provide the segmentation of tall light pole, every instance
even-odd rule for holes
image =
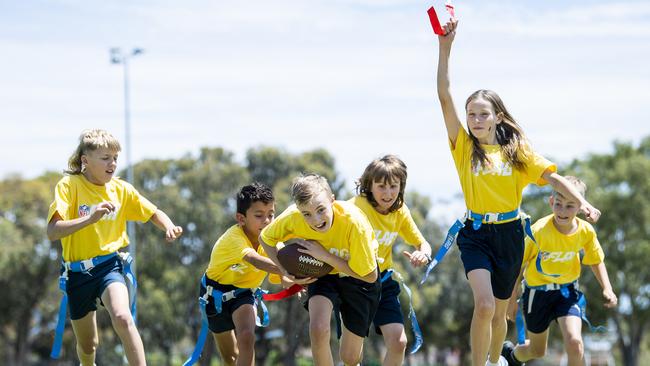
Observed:
[[[110,60],[112,64],[123,64],[124,92],[124,110],[125,132],[125,142],[127,173],[127,181],[134,185],[133,165],[131,159],[131,144],[129,90],[129,77],[128,68],[129,58],[142,54],[144,50],[140,48],[134,48],[128,53],[122,53],[121,48],[110,48]],[[134,222],[130,221],[127,224],[127,232],[130,241],[129,250],[131,255],[135,258],[136,250],[136,239],[135,226]],[[136,265],[134,261],[132,264],[132,270],[135,276],[136,272]]]

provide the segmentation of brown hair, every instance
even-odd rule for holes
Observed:
[[[121,151],[121,147],[119,141],[112,135],[105,130],[97,129],[90,129],[82,131],[79,137],[79,144],[68,160],[68,169],[63,172],[70,175],[77,175],[83,172],[84,167],[82,166],[81,157],[91,151],[95,151],[99,148],[105,148],[117,152]]]
[[[503,102],[495,91],[481,89],[471,94],[468,98],[465,105],[466,111],[470,102],[477,99],[483,99],[489,102],[494,109],[496,116],[500,115],[503,119],[501,123],[496,124],[496,138],[506,159],[512,166],[518,170],[524,170],[526,165],[522,158],[526,152],[524,148],[528,142],[522,129],[508,111]],[[469,131],[469,135],[473,145],[472,158],[472,167],[475,168],[479,165],[488,166],[491,164],[485,152],[477,138]]]
[[[303,174],[295,178],[294,179],[291,186],[291,196],[294,202],[299,205],[305,204],[309,202],[317,195],[322,192],[326,192],[330,197],[333,193],[326,178],[317,174],[311,173],[307,174]]]
[[[381,158],[373,160],[366,168],[360,179],[356,184],[357,194],[367,198],[371,205],[376,208],[378,204],[372,193],[372,184],[375,182],[382,182],[386,183],[396,181],[400,183],[400,190],[397,198],[393,205],[389,208],[389,212],[394,212],[401,208],[404,202],[404,195],[407,176],[407,167],[405,163],[395,155],[386,155]]]

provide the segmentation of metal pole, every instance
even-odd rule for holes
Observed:
[[[131,136],[130,113],[129,75],[128,64],[129,55],[123,55],[122,59],[124,82],[124,110],[125,132],[126,164],[127,162],[127,181],[134,185],[134,174],[132,160],[131,161],[132,153]],[[136,251],[137,245],[135,227],[135,223],[132,221],[127,221],[127,234],[129,238],[129,251],[133,258],[136,258]],[[135,276],[137,275],[136,264],[136,260],[132,264],[132,270]]]

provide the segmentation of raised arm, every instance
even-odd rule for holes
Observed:
[[[589,203],[576,189],[572,183],[568,182],[562,175],[547,170],[541,177],[548,182],[552,186],[554,190],[566,197],[580,203],[581,207],[580,208],[581,211],[589,221],[593,223],[597,222],[601,215],[600,211]]]
[[[458,21],[453,18],[442,27],[445,32],[445,36],[438,36],[439,44],[439,57],[437,75],[437,89],[445,123],[449,139],[455,145],[459,130],[462,127],[454,105],[450,91],[449,70],[449,60],[453,41],[455,37],[456,29]]]

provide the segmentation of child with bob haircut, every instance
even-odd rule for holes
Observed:
[[[381,286],[378,275],[376,254],[377,246],[373,230],[363,212],[351,203],[342,201],[336,201],[327,180],[323,177],[315,174],[306,174],[294,179],[291,189],[291,195],[295,203],[286,209],[277,219],[261,231],[260,242],[269,256],[286,276],[291,277],[277,260],[277,243],[293,238],[302,238],[307,240],[306,249],[301,251],[333,266],[333,270],[308,286],[308,308],[310,320],[310,337],[314,365],[334,365],[330,344],[330,322],[334,306],[339,304],[343,323],[340,351],[340,357],[345,365],[357,365],[362,359],[363,340],[367,335],[379,301]]]
[[[524,279],[523,311],[530,342],[515,346],[509,340],[504,343],[502,353],[511,365],[521,366],[526,361],[545,356],[550,324],[554,319],[559,324],[568,358],[568,366],[584,365],[584,349],[581,332],[583,317],[586,321],[584,294],[577,288],[581,270],[581,263],[590,266],[602,289],[605,307],[612,308],[617,305],[617,298],[612,289],[604,262],[604,254],[594,229],[589,223],[577,217],[581,204],[557,191],[553,191],[549,200],[553,213],[539,220],[531,227],[537,244],[527,237],[521,275]],[[542,264],[545,270],[560,275],[556,277],[543,276],[534,268],[538,251],[542,254]],[[517,286],[510,300],[509,317],[514,320],[517,307],[517,300],[521,287]],[[587,186],[576,177],[566,176],[567,180],[572,183],[584,198]],[[584,255],[581,261],[581,251]]]
[[[225,365],[253,365],[255,358],[255,344],[256,308],[257,301],[255,293],[264,280],[267,273],[281,273],[277,266],[268,258],[258,240],[261,231],[273,220],[275,213],[274,196],[272,190],[266,185],[255,182],[240,189],[236,197],[237,210],[235,216],[237,223],[229,228],[216,242],[212,250],[209,263],[200,287],[200,297],[206,298],[205,311],[209,329],[212,333],[222,359]],[[199,359],[196,350],[192,360],[188,360],[184,365],[191,365]],[[217,299],[220,311],[215,306],[215,295]],[[229,300],[224,300],[225,295]]]
[[[506,365],[506,360],[499,354],[507,331],[506,314],[507,306],[521,266],[524,249],[524,230],[519,210],[524,188],[529,184],[543,185],[548,183],[565,197],[579,203],[579,207],[589,220],[597,221],[600,215],[599,211],[583,198],[569,182],[556,172],[556,165],[534,152],[526,138],[522,129],[510,114],[499,96],[491,90],[479,90],[470,95],[465,104],[467,131],[463,128],[451,97],[448,66],[451,49],[457,27],[457,19],[452,19],[443,26],[444,35],[439,36],[439,56],[437,80],[437,89],[448,136],[448,141],[459,177],[467,209],[467,219],[457,238],[462,260],[473,294],[474,308],[470,333],[472,360],[474,366]]]
[[[378,256],[380,275],[382,282],[381,299],[373,321],[377,334],[382,334],[387,349],[383,365],[399,365],[403,364],[407,340],[404,328],[404,320],[399,299],[400,283],[392,278],[393,256],[393,245],[399,235],[409,245],[416,248],[413,252],[403,251],[413,267],[423,266],[431,262],[431,247],[418,229],[404,200],[407,172],[406,164],[395,155],[386,155],[381,158],[373,160],[365,169],[357,185],[358,195],[349,200],[365,213],[373,228],[379,245]],[[412,353],[419,347],[417,340]],[[415,321],[413,313],[411,320]]]
[[[143,344],[129,309],[129,296],[123,274],[123,263],[117,251],[129,244],[126,229],[126,221],[151,221],[164,232],[167,241],[173,241],[182,235],[182,228],[173,224],[169,217],[144,197],[130,184],[116,177],[117,161],[121,148],[117,139],[106,131],[98,129],[84,130],[79,138],[79,144],[69,160],[66,175],[56,184],[54,200],[49,208],[47,234],[50,241],[61,240],[63,250],[62,281],[67,296],[76,342],[76,350],[82,366],[94,365],[98,336],[96,320],[96,299],[108,310],[114,328],[121,340],[129,365],[146,365]]]

